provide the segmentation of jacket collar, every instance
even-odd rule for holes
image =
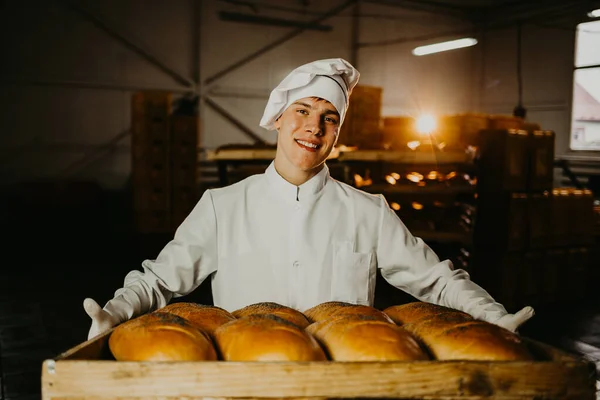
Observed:
[[[277,194],[286,200],[294,202],[306,203],[310,203],[318,197],[325,186],[330,176],[328,166],[324,165],[321,171],[311,178],[311,179],[299,186],[292,184],[284,179],[276,170],[273,161],[267,169],[265,173],[269,186],[274,189]]]

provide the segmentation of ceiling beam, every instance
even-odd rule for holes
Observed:
[[[194,81],[184,76],[168,65],[158,57],[133,40],[130,35],[126,35],[118,29],[111,23],[105,19],[99,17],[83,7],[78,3],[71,1],[60,1],[60,2],[79,15],[92,23],[98,28],[103,31],[111,37],[119,42],[129,49],[133,51],[181,84],[191,88],[195,87]]]
[[[297,28],[286,35],[263,47],[216,73],[204,80],[204,85],[208,86],[213,83],[232,72],[238,69],[253,60],[277,47],[299,35],[305,31],[305,28]],[[326,12],[320,16],[307,23],[311,24],[318,24],[327,19],[337,14],[356,2],[358,0],[347,0]]]

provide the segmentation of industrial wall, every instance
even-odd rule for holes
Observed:
[[[472,28],[469,22],[454,17],[364,3],[360,5],[358,23],[354,24],[354,8],[341,0],[322,0],[301,11],[298,1],[270,2],[273,7],[256,9],[217,0],[142,1],[88,0],[81,1],[5,2],[1,18],[2,40],[0,71],[1,101],[0,182],[4,184],[35,179],[75,178],[92,179],[108,189],[119,189],[125,186],[130,173],[130,97],[134,91],[148,89],[170,90],[179,96],[197,87],[202,95],[202,148],[214,148],[227,143],[252,143],[252,135],[274,143],[275,136],[257,126],[269,92],[294,66],[320,58],[342,57],[355,62],[361,72],[361,84],[384,87],[382,116],[413,115],[423,111],[442,113],[469,111],[511,113],[517,101],[514,29],[489,31],[479,46],[425,57],[414,57],[410,52],[415,46],[444,33]],[[523,27],[523,91],[529,119],[557,132],[557,154],[567,150],[574,38],[573,31],[529,26]],[[257,25],[222,20],[220,12],[233,12],[307,22],[317,20],[322,30],[305,30],[293,36],[294,28]],[[335,16],[323,19],[319,16],[329,13]]]

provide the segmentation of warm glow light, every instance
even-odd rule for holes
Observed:
[[[391,175],[387,175],[385,178],[387,182],[393,185],[395,185],[397,180],[392,176]]]
[[[593,18],[600,18],[600,9],[596,9],[594,10],[593,10],[588,13],[588,17]]]
[[[390,174],[394,179],[399,180],[400,180],[401,176],[397,173],[393,172]]]
[[[396,210],[394,211],[399,211],[401,208],[400,204],[396,203],[397,202],[392,202],[390,205],[392,209]]]
[[[420,203],[416,202],[412,202],[412,205],[413,209],[417,210],[421,210],[425,207]]]
[[[435,130],[437,126],[436,118],[432,115],[428,114],[424,114],[416,119],[416,129],[418,133],[423,134],[429,134]]]
[[[411,141],[407,143],[407,146],[412,150],[414,150],[420,146],[420,141]]]
[[[359,174],[354,174],[355,187],[356,186],[358,188],[362,187],[363,185],[364,180],[363,179]]]
[[[439,175],[437,171],[430,171],[427,176],[427,179],[430,180],[435,180],[439,178]]]
[[[410,181],[416,183],[417,183],[423,180],[423,175],[416,172],[412,172],[408,174],[407,174],[406,178]]]
[[[354,174],[354,178],[355,186],[358,188],[371,185],[372,184],[372,180],[371,179],[367,177],[366,179],[362,177],[362,176],[358,174]]]
[[[431,54],[439,52],[457,49],[472,46],[478,43],[476,39],[472,38],[465,38],[461,39],[455,40],[422,46],[417,47],[412,51],[413,55],[419,56]]]

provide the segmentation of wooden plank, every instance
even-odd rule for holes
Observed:
[[[568,397],[593,400],[595,391],[594,382],[590,377],[588,364],[581,362],[475,362],[471,361],[427,362],[313,362],[302,363],[270,362],[259,363],[251,362],[161,362],[149,363],[139,362],[46,360],[42,370],[42,391],[44,399],[84,397],[119,397],[123,396],[156,398],[169,397],[348,397],[405,398],[409,399],[426,398],[434,399],[461,398],[563,398]]]
[[[373,150],[363,150],[343,151],[335,148],[328,159],[336,158],[342,161],[380,161],[400,163],[423,164],[445,164],[468,163],[472,163],[472,157],[468,154],[464,152],[425,152],[403,151]],[[207,150],[206,155],[206,159],[210,161],[262,160],[269,160],[275,157],[276,149],[223,149],[218,151],[212,150]]]
[[[206,159],[210,161],[222,161],[229,160],[233,161],[238,160],[273,160],[277,151],[273,149],[225,149],[217,151],[211,150],[206,151]]]
[[[477,191],[475,186],[463,184],[451,185],[446,185],[434,183],[423,186],[419,186],[411,184],[400,184],[392,185],[385,183],[387,184],[374,184],[360,187],[361,190],[371,193],[396,194],[448,194],[452,195],[463,194],[473,194]]]
[[[341,161],[381,161],[399,163],[422,164],[439,164],[472,163],[472,157],[468,154],[464,152],[426,152],[404,151],[370,150],[355,150],[357,151],[341,152],[339,159]]]
[[[98,336],[82,343],[62,353],[55,358],[56,361],[61,362],[61,360],[95,360],[106,359],[110,352],[108,348],[108,340],[110,335],[115,328],[113,328]]]

